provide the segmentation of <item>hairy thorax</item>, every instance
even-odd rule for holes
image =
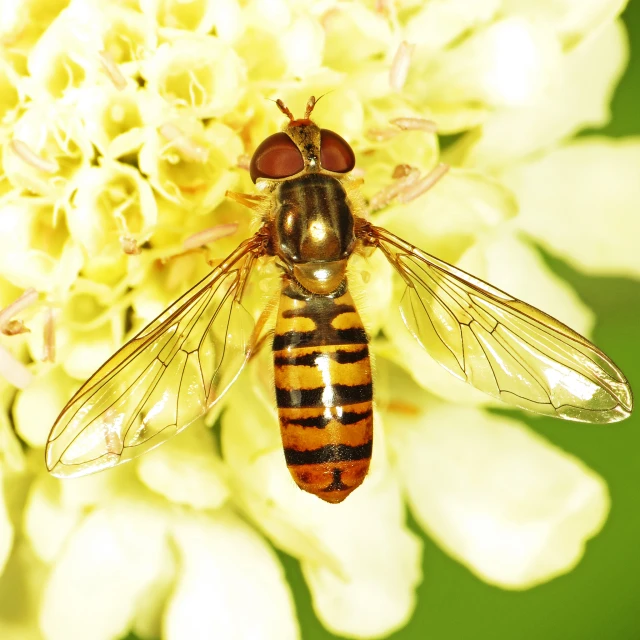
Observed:
[[[354,218],[344,188],[336,178],[321,174],[309,174],[279,184],[275,194],[277,203],[274,222],[275,242],[279,256],[290,269],[293,276],[305,289],[318,294],[330,293],[338,287],[344,278],[347,260],[353,249],[355,240],[354,229]]]

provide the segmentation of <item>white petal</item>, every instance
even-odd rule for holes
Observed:
[[[628,54],[627,38],[622,22],[612,22],[596,36],[570,52],[560,62],[554,72],[554,83],[540,98],[526,107],[497,110],[483,125],[480,137],[474,131],[461,141],[454,151],[463,155],[465,164],[469,166],[500,169],[537,151],[546,148],[588,126],[600,126],[606,123],[610,116],[609,106],[616,84],[626,65]]]
[[[420,5],[419,11],[408,21],[405,28],[404,37],[410,42],[417,42],[426,47],[439,49],[444,48],[461,35],[474,29],[480,24],[486,23],[493,19],[500,9],[501,0],[476,0],[470,4],[467,0],[447,0],[447,2],[438,2],[416,3],[416,6]]]
[[[331,505],[299,490],[288,473],[282,453],[276,416],[270,405],[258,400],[247,383],[231,397],[223,419],[223,448],[226,460],[232,469],[237,487],[235,494],[250,517],[266,532],[276,545],[298,558],[311,591],[316,613],[327,628],[337,634],[363,638],[384,636],[407,623],[415,605],[414,590],[421,577],[421,544],[405,525],[405,515],[398,484],[387,463],[382,426],[376,415],[376,438],[371,469],[363,484],[343,504]]]
[[[97,505],[102,505],[119,500],[122,495],[136,496],[147,500],[151,494],[142,486],[136,477],[134,465],[121,465],[104,473],[96,473],[69,480],[54,479],[54,482],[59,486],[61,507],[65,509],[83,509],[87,510]]]
[[[38,559],[26,541],[18,538],[0,579],[0,639],[5,640],[44,640],[38,626],[38,615],[40,604],[43,584],[46,578],[46,567]]]
[[[164,624],[164,637],[168,640],[207,640],[214,638],[221,640],[296,640],[299,636],[293,600],[282,569],[275,554],[260,536],[238,517],[227,511],[210,515],[190,513],[175,521],[171,531],[179,553],[181,570],[177,583],[167,607]]]
[[[74,390],[78,387],[78,383],[68,376],[60,366],[54,366],[35,378],[31,385],[17,394],[12,410],[13,420],[20,437],[28,444],[33,447],[43,447],[47,440],[51,427]]]
[[[134,502],[123,502],[91,512],[68,541],[51,574],[44,592],[40,617],[41,628],[48,640],[101,639],[109,640],[126,634],[136,616],[139,605],[160,581],[165,581],[164,573],[172,564],[167,542],[164,518],[159,511],[144,501]]]
[[[504,223],[517,214],[517,203],[511,192],[493,178],[473,170],[453,168],[425,194],[405,205],[391,206],[376,216],[375,223],[385,227],[422,249],[448,261],[455,261],[488,230]]]
[[[507,15],[517,15],[532,21],[545,23],[546,28],[553,29],[566,47],[573,47],[583,39],[592,36],[601,26],[620,14],[628,0],[563,0],[551,2],[541,2],[537,0],[503,0],[503,6],[502,11]]]
[[[513,233],[513,230],[505,228],[494,236],[474,246],[457,264],[462,268],[551,315],[583,335],[589,335],[595,322],[594,314],[581,300],[569,284],[559,278],[546,264],[540,255],[523,237]]]
[[[8,383],[2,382],[0,386],[0,467],[3,467],[5,472],[10,473],[20,473],[25,471],[26,464],[25,457],[25,452],[22,444],[17,436],[14,423],[10,421],[7,406],[13,401],[14,395],[13,390]]]
[[[529,104],[547,91],[552,71],[562,57],[557,41],[549,31],[518,16],[495,21],[485,28],[478,30],[455,47],[451,47],[440,54],[437,67],[433,70],[425,84],[427,101],[461,104],[479,102],[489,106],[516,106]],[[420,70],[417,63],[415,73]],[[433,109],[437,115],[437,106]]]
[[[214,453],[214,443],[212,434],[202,423],[198,423],[176,437],[163,446],[140,458],[137,468],[138,474],[144,484],[173,502],[191,506],[197,509],[218,508],[227,498],[229,493],[223,476],[224,472],[222,463]]]
[[[583,138],[504,173],[504,180],[517,193],[522,212],[515,222],[546,249],[587,272],[640,277],[640,259],[638,252],[637,240],[640,235],[640,218],[638,214],[640,203],[640,140],[633,138],[616,140],[600,138]]]
[[[426,531],[450,554],[487,582],[507,588],[527,588],[572,570],[583,555],[586,541],[601,529],[609,510],[608,491],[603,480],[579,461],[533,433],[521,423],[471,408],[452,406],[435,400],[409,383],[403,385],[396,398],[414,410],[410,411],[389,411],[384,414],[390,424],[392,444],[397,453],[398,469],[406,486],[414,514]]]
[[[346,72],[361,71],[368,61],[375,59],[381,60],[392,46],[393,37],[389,22],[381,13],[371,10],[360,3],[336,3],[335,7],[325,13],[322,22],[325,32],[324,64],[333,69]],[[385,88],[389,89],[387,80]]]
[[[393,268],[381,252],[379,251],[366,258],[359,255],[352,255],[349,261],[348,279],[350,291],[367,332],[371,335],[376,335],[386,321],[393,295]]]
[[[151,91],[158,93],[176,111],[202,118],[219,117],[231,111],[242,96],[244,89],[245,70],[243,61],[230,46],[213,36],[191,34],[189,36],[162,43],[144,62],[142,72]]]
[[[317,615],[331,632],[356,638],[373,638],[387,635],[405,625],[411,617],[416,603],[414,591],[421,579],[421,543],[404,525],[405,516],[396,482],[389,479],[386,482],[361,488],[342,505],[314,505],[313,509],[297,510],[304,518],[312,517],[319,534],[342,564],[341,572],[337,573],[329,567],[306,561],[301,562],[303,572],[311,590]],[[381,434],[378,428],[378,441]]]
[[[13,528],[5,503],[4,499],[3,476],[2,469],[0,466],[0,576],[2,573],[6,562],[10,553],[13,541]]]
[[[23,526],[25,536],[29,541],[34,551],[42,561],[49,563],[55,559],[81,518],[82,513],[79,507],[63,505],[60,500],[60,483],[50,475],[42,473],[34,482],[30,488],[25,507]]]
[[[288,63],[288,70],[291,75],[297,78],[303,78],[318,70],[321,64],[324,44],[324,32],[319,22],[308,15],[303,15],[296,18],[280,36],[283,54]]]

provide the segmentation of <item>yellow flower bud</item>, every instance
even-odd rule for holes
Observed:
[[[176,112],[201,118],[209,118],[223,115],[232,110],[241,97],[244,90],[243,82],[245,75],[244,65],[233,49],[219,39],[211,36],[190,36],[163,43],[143,65],[143,75],[148,82],[150,90],[157,92]]]
[[[134,241],[138,246],[146,241],[152,234],[157,221],[157,206],[150,186],[135,168],[118,162],[105,160],[99,167],[87,167],[78,178],[78,188],[73,198],[68,217],[70,233],[95,258],[108,255],[116,256],[123,250],[128,253],[128,241]]]
[[[42,198],[14,195],[3,204],[0,220],[0,272],[4,278],[21,288],[32,287],[39,291],[60,295],[70,288],[83,264],[82,252],[69,234],[66,217],[67,209],[65,205],[53,205]]]

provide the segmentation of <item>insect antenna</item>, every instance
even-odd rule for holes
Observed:
[[[305,112],[304,119],[309,119],[312,112],[317,102],[320,98],[316,100],[315,96],[311,95],[309,99],[306,106]]]
[[[290,110],[284,103],[281,99],[278,99],[274,101],[282,113],[285,115],[292,121],[294,120],[294,116]]]

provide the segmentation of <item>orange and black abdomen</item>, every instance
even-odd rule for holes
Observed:
[[[336,297],[298,293],[296,286],[284,280],[273,344],[276,394],[285,458],[290,472],[300,488],[332,503],[340,502],[362,483],[369,467],[372,449],[372,392],[371,371],[367,336],[346,284]]]

